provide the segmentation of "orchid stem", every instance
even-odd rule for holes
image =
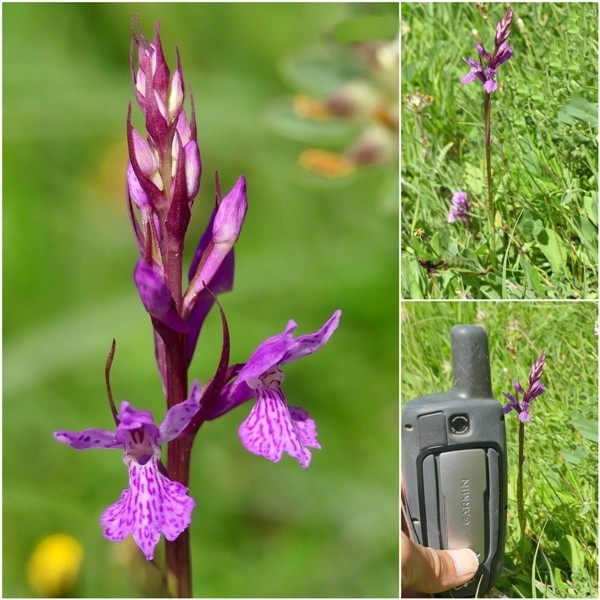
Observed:
[[[526,548],[525,521],[525,517],[523,491],[523,466],[525,458],[524,453],[524,441],[525,427],[524,422],[520,421],[519,424],[519,439],[518,444],[519,458],[518,467],[517,490],[517,503],[518,517],[521,535],[520,540],[519,552],[522,564],[524,565]]]
[[[491,266],[495,271],[497,267],[497,260],[495,246],[496,230],[495,223],[496,219],[495,208],[492,192],[491,152],[491,95],[484,90],[484,114],[485,136],[486,175],[487,189],[487,197],[488,215],[490,226],[489,246]]]
[[[189,598],[192,592],[191,579],[191,560],[188,528],[184,531],[173,541],[166,541],[167,586],[170,597]],[[186,336],[181,334],[172,334],[164,337],[167,371],[167,401],[169,408],[187,399],[187,381]],[[191,449],[193,440],[193,436],[180,436],[168,443],[168,454],[167,469],[170,479],[189,487],[189,476]]]

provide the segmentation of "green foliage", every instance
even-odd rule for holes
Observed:
[[[563,303],[405,302],[402,311],[402,401],[450,388],[452,384],[449,333],[452,326],[461,323],[481,325],[488,331],[493,389],[496,398],[503,399],[502,392],[514,393],[512,382],[514,378],[525,386],[530,367],[543,351],[547,357],[542,380],[547,390],[534,403],[532,420],[526,424],[524,474],[525,506],[529,552],[525,564],[521,564],[518,553],[520,534],[517,516],[516,487],[518,452],[518,420],[514,411],[506,419],[509,472],[508,526],[505,567],[496,587],[509,597],[551,597],[596,598],[598,593],[598,461],[597,428],[598,369],[597,340],[594,329],[597,318],[597,306],[593,303]]]
[[[232,361],[244,361],[260,341],[282,330],[290,317],[297,321],[299,334],[314,330],[337,308],[344,310],[340,328],[324,350],[286,369],[285,391],[291,404],[303,405],[317,421],[323,451],[314,451],[312,465],[305,473],[287,456],[277,466],[242,449],[236,430],[250,410],[250,403],[203,427],[194,445],[190,492],[197,502],[191,528],[194,594],[207,597],[398,597],[397,274],[398,270],[397,218],[383,214],[371,191],[380,184],[380,173],[365,173],[350,188],[308,186],[296,162],[302,144],[282,138],[267,127],[265,116],[271,103],[290,92],[279,70],[284,57],[319,43],[337,23],[361,15],[361,9],[342,4],[108,4],[13,4],[4,6],[4,159],[3,230],[4,234],[3,503],[4,515],[3,596],[31,596],[26,580],[26,563],[40,537],[53,532],[72,533],[84,546],[84,562],[75,595],[86,597],[133,597],[161,593],[140,583],[153,568],[138,564],[139,579],[125,563],[122,546],[103,539],[98,520],[103,509],[118,498],[128,479],[119,452],[77,452],[52,440],[52,430],[112,426],[104,385],[104,364],[113,336],[118,342],[111,380],[116,401],[125,399],[162,419],[165,408],[154,358],[150,323],[131,280],[137,253],[125,206],[125,126],[128,101],[134,99],[128,67],[131,11],[139,12],[147,34],[159,18],[166,59],[173,65],[178,46],[186,80],[194,92],[204,175],[188,236],[188,258],[202,232],[214,201],[213,173],[217,168],[225,191],[242,172],[248,179],[249,211],[237,249],[235,291],[221,298],[231,329]],[[221,341],[218,315],[210,314],[190,375],[205,382],[216,369]]]
[[[433,95],[433,104],[419,116],[403,105],[402,116],[402,293],[405,298],[597,298],[597,284],[597,122],[598,104],[597,5],[582,3],[523,3],[515,4],[511,38],[514,56],[499,68],[499,90],[491,94],[493,195],[496,208],[496,251],[499,268],[490,270],[489,249],[492,232],[486,210],[483,126],[483,90],[479,82],[464,86],[459,79],[470,69],[460,58],[477,55],[473,43],[479,39],[488,50],[493,47],[494,28],[505,12],[505,4],[489,4],[489,18],[485,19],[473,4],[461,3],[403,4],[402,9],[402,94]],[[445,222],[454,190],[467,190],[472,206],[472,220],[467,228],[462,222],[450,224]],[[418,262],[429,254],[437,260],[462,259],[460,269],[445,263],[429,271]],[[432,245],[435,236],[444,235],[437,248]]]

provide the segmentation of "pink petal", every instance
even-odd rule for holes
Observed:
[[[498,83],[493,79],[489,79],[484,83],[484,88],[487,93],[490,93],[494,91],[498,88]]]
[[[122,447],[121,443],[117,441],[115,433],[110,431],[95,429],[87,429],[80,432],[64,431],[58,431],[53,433],[54,438],[58,441],[70,446],[77,450],[96,449],[110,449]]]
[[[473,82],[475,78],[475,71],[472,71],[468,73],[468,74],[461,78],[461,83],[464,84],[468,84]]]
[[[167,412],[164,420],[159,429],[160,435],[158,444],[161,445],[172,440],[181,434],[191,421],[198,411],[200,407],[200,388],[197,380],[192,386],[188,399],[171,407]]]
[[[316,427],[314,423],[302,409],[289,409],[280,388],[276,388],[259,390],[258,399],[249,416],[240,426],[239,433],[242,442],[246,449],[255,454],[260,455],[274,462],[279,462],[284,452],[297,459],[303,469],[307,469],[311,459],[311,454],[307,447],[320,447],[316,439]]]
[[[176,539],[191,523],[191,513],[195,505],[194,500],[187,495],[187,489],[181,484],[170,480],[158,471],[157,458],[153,457],[144,466],[129,457],[129,488],[123,491],[119,500],[105,510],[100,519],[100,524],[106,527],[103,536],[112,541],[121,541],[131,533],[134,539],[148,560],[153,560],[154,551],[162,532],[169,541]]]

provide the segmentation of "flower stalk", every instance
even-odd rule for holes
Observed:
[[[519,554],[524,565],[527,543],[527,539],[525,531],[526,527],[526,520],[524,504],[523,477],[523,470],[525,459],[524,447],[525,435],[525,426],[523,421],[519,421],[518,444],[518,464],[517,487],[517,504],[518,518],[521,535],[519,546]]]
[[[542,353],[530,370],[527,390],[525,391],[516,379],[513,383],[516,392],[514,396],[507,393],[502,393],[509,401],[504,408],[505,415],[515,410],[519,417],[518,452],[517,499],[518,520],[521,534],[519,548],[522,563],[525,562],[528,538],[526,534],[526,520],[524,502],[523,469],[525,458],[524,448],[525,444],[525,423],[531,420],[531,411],[533,400],[541,395],[546,390],[541,381],[546,358]]]
[[[484,92],[484,134],[485,156],[485,172],[488,220],[490,225],[489,252],[491,266],[495,271],[498,263],[496,253],[496,210],[493,195],[491,160],[491,93],[498,89],[498,84],[496,80],[498,68],[512,57],[513,49],[509,46],[510,26],[513,15],[512,8],[509,8],[501,21],[497,26],[494,41],[494,50],[491,55],[486,51],[483,45],[479,43],[475,44],[478,55],[478,60],[463,57],[463,59],[471,68],[469,73],[460,79],[463,84],[470,84],[477,79],[483,84]]]
[[[491,151],[491,95],[484,91],[484,108],[485,164],[486,174],[485,174],[487,197],[488,217],[490,225],[489,254],[491,265],[495,271],[497,267],[497,259],[495,247],[496,237],[496,210],[493,197],[492,186]]]

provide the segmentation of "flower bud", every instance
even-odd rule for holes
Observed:
[[[143,259],[139,259],[134,270],[134,280],[144,306],[151,316],[165,324],[172,330],[183,333],[187,331],[187,326],[181,318],[176,309],[174,301],[164,276],[158,269],[151,266]]]
[[[131,162],[128,162],[126,180],[127,178],[127,183],[129,195],[139,209],[143,211],[149,209],[150,205],[150,201],[148,196],[144,191],[141,186],[138,179],[135,174],[131,165]]]
[[[232,247],[238,239],[247,209],[246,184],[245,177],[241,176],[232,189],[223,199],[220,204],[213,225],[213,243],[216,245],[226,245]]]
[[[144,174],[151,178],[158,168],[158,162],[152,150],[148,144],[134,128],[132,132],[133,136],[135,157],[140,167]]]
[[[175,72],[171,81],[168,92],[167,107],[171,119],[175,119],[181,110],[183,105],[184,97],[183,79],[179,67]]]
[[[184,148],[184,153],[186,180],[187,193],[190,203],[198,193],[201,173],[201,160],[198,146],[195,140],[191,140]]]

